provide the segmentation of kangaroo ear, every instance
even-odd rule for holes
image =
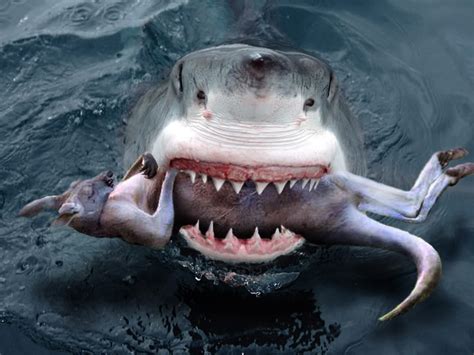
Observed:
[[[59,196],[47,196],[40,199],[35,200],[29,203],[20,210],[19,215],[25,217],[31,217],[36,215],[40,212],[47,209],[53,209],[57,210],[60,206],[61,200]]]

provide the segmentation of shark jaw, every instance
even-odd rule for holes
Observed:
[[[304,244],[304,238],[294,233],[282,226],[276,229],[270,239],[266,238],[260,238],[257,226],[253,235],[250,239],[242,239],[235,236],[231,227],[224,239],[216,238],[214,234],[213,225],[211,221],[208,231],[204,234],[200,233],[199,220],[194,226],[188,225],[181,228],[180,232],[190,247],[200,252],[211,259],[232,263],[261,263],[271,261],[283,255],[289,254]]]
[[[192,160],[179,158],[171,161],[170,166],[188,176],[188,182],[192,184],[212,184],[218,193],[226,183],[233,187],[224,189],[230,193],[240,194],[244,184],[251,186],[256,190],[252,192],[261,195],[265,189],[274,189],[268,193],[281,194],[284,189],[292,189],[297,183],[298,189],[311,192],[317,189],[320,178],[328,172],[329,168],[323,165],[307,166],[255,166],[251,167],[239,166],[221,163],[199,162]],[[261,236],[256,225],[253,235],[249,238],[240,237],[229,227],[225,235],[215,235],[212,220],[206,232],[199,225],[199,221],[193,225],[184,225],[179,231],[189,246],[211,259],[232,263],[262,263],[274,260],[280,256],[288,254],[299,248],[304,242],[304,238],[283,226],[274,229],[273,234]]]

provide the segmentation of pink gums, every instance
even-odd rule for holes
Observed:
[[[300,236],[281,226],[281,233],[277,228],[271,239],[262,239],[257,232],[249,239],[238,239],[230,230],[225,239],[221,239],[215,238],[212,228],[204,235],[200,232],[198,225],[194,226],[189,225],[181,228],[180,231],[189,246],[205,255],[211,259],[237,263],[245,262],[248,263],[254,263],[267,262],[273,260],[282,255],[288,254],[298,248],[304,243],[304,239]]]
[[[190,170],[199,173],[222,179],[236,181],[242,181],[251,180],[259,182],[272,182],[285,181],[295,179],[317,179],[328,173],[329,168],[323,165],[307,166],[243,166],[220,163],[197,161],[188,159],[178,158],[171,161],[171,167],[180,170]]]

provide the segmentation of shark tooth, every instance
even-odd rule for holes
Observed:
[[[184,171],[189,175],[192,183],[194,184],[196,179],[196,172],[189,170]]]
[[[213,177],[212,179],[215,187],[217,191],[219,191],[223,185],[225,181],[224,179],[217,178]]]
[[[213,225],[213,221],[211,221],[208,229],[206,233],[206,237],[209,238],[214,238],[214,232]]]
[[[261,195],[265,188],[268,186],[269,182],[255,182],[256,188],[258,194]]]
[[[273,183],[275,186],[278,193],[279,193],[280,195],[283,190],[287,182],[288,181],[283,181],[285,182],[273,182]]]
[[[239,194],[244,184],[244,182],[232,181],[230,181],[230,182],[236,193],[237,194]]]
[[[316,190],[317,187],[319,183],[319,179],[312,179],[310,185],[310,191],[312,190]]]
[[[303,179],[302,180],[302,189],[304,189],[307,184],[308,183],[310,179],[305,179],[307,178]]]

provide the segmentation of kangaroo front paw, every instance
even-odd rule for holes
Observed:
[[[464,163],[466,164],[461,164],[451,168],[447,169],[445,173],[449,176],[451,177],[450,184],[450,185],[454,185],[462,178],[466,176],[474,174],[474,163]]]
[[[147,152],[143,154],[142,159],[142,167],[140,168],[140,172],[144,172],[143,173],[147,179],[149,179],[153,178],[156,174],[158,169],[158,165],[155,159],[152,154]]]
[[[458,159],[462,158],[468,154],[467,150],[463,148],[455,148],[446,151],[442,151],[437,153],[440,165],[444,168],[452,160]]]

